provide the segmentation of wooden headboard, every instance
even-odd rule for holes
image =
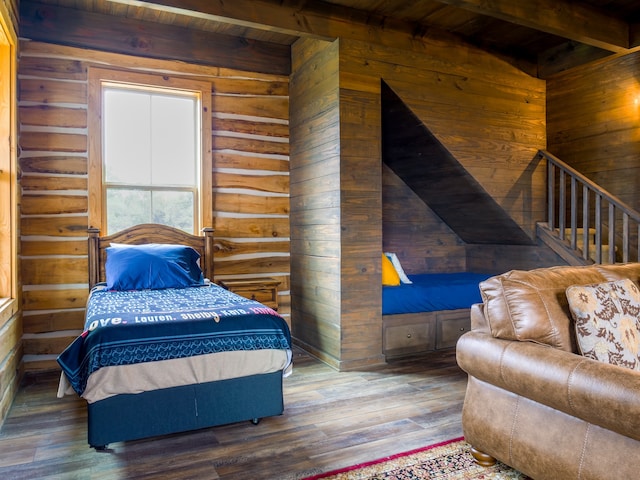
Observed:
[[[202,230],[203,236],[192,235],[173,227],[159,224],[139,224],[108,236],[100,237],[100,230],[96,228],[89,228],[88,233],[89,283],[90,290],[97,283],[105,280],[106,249],[112,243],[116,243],[136,245],[153,243],[186,245],[191,247],[200,253],[200,264],[203,271],[204,277],[213,281],[213,228],[207,227]]]

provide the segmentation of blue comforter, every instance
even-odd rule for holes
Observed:
[[[291,349],[290,329],[284,319],[273,310],[255,301],[246,299],[212,283],[208,286],[174,289],[123,291],[109,291],[102,285],[95,287],[90,294],[87,304],[86,320],[83,333],[61,353],[57,360],[75,391],[81,395],[85,388],[89,375],[102,367],[140,363],[235,350],[280,349]]]
[[[402,284],[398,286],[383,286],[382,310],[384,315],[425,312],[469,308],[472,304],[482,302],[478,284],[493,275],[488,274],[460,272],[454,273],[408,275],[413,284]]]

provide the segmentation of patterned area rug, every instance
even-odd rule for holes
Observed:
[[[309,477],[303,480],[412,480],[422,479],[445,480],[485,480],[494,479],[527,480],[528,477],[499,462],[491,467],[482,467],[475,462],[470,452],[470,445],[461,438],[457,438],[449,441],[372,461]]]

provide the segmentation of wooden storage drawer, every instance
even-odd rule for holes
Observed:
[[[423,314],[391,316],[383,316],[383,348],[384,354],[388,357],[399,356],[429,351],[435,349],[435,317],[433,315]]]
[[[233,291],[239,295],[265,304],[275,301],[274,296],[274,290],[271,288],[252,288],[249,287],[245,288],[235,288]]]
[[[255,300],[277,311],[278,307],[278,299],[277,288],[280,282],[272,278],[269,277],[265,278],[255,278],[235,279],[219,280],[219,285],[239,295],[249,299]]]
[[[456,345],[457,341],[462,334],[470,330],[470,309],[457,310],[438,312],[437,316],[436,333],[436,349],[448,348]]]

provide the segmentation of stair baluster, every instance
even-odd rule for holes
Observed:
[[[576,252],[575,257],[584,263],[607,263],[640,261],[640,213],[547,151],[540,150],[535,158],[547,160],[547,223],[544,227],[565,246]],[[581,195],[582,216],[578,212]],[[567,183],[570,189],[567,193]],[[606,206],[607,212],[602,211]]]

